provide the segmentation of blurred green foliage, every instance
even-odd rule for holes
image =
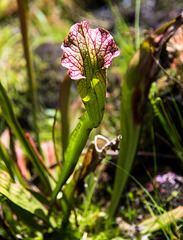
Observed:
[[[107,101],[104,119],[101,126],[91,134],[89,141],[94,139],[94,136],[98,133],[105,135],[111,139],[120,133],[120,119],[119,121],[120,110],[121,88],[123,83],[125,73],[129,65],[130,60],[135,52],[135,33],[133,20],[136,1],[112,1],[95,1],[61,0],[55,1],[43,0],[41,1],[30,1],[30,39],[37,84],[38,93],[39,117],[41,132],[41,141],[48,141],[52,139],[54,117],[56,118],[55,133],[56,148],[60,158],[61,154],[59,141],[61,137],[60,114],[55,117],[55,109],[58,105],[60,82],[65,72],[61,70],[60,61],[61,54],[60,49],[61,43],[68,34],[70,26],[74,23],[89,19],[93,28],[101,26],[112,31],[116,43],[120,49],[121,55],[112,65],[108,72]],[[14,111],[24,129],[31,131],[31,125],[32,119],[30,111],[30,100],[28,96],[28,90],[26,67],[21,39],[20,28],[18,18],[16,2],[13,0],[0,0],[0,64],[1,82],[6,89],[9,97],[13,102]],[[101,210],[102,206],[106,204],[105,194],[100,196],[104,198],[97,202],[95,190],[99,185],[96,179],[100,176],[93,172],[89,177],[90,181],[84,183],[90,185],[84,194],[80,196],[77,203],[76,212],[72,212],[70,218],[71,224],[64,233],[53,233],[49,227],[44,239],[60,239],[60,235],[66,239],[95,239],[99,240],[108,239],[127,239],[128,235],[124,229],[119,229],[116,222],[109,225],[106,213]],[[158,126],[157,131],[163,136],[162,130],[159,126],[158,116],[161,124],[164,128],[168,126],[165,130],[166,133],[165,138],[173,148],[174,152],[182,159],[182,138],[178,131],[182,131],[182,122],[181,110],[177,109],[176,99],[172,100],[174,106],[170,111],[166,107],[166,102],[158,101],[158,97],[163,99],[166,94],[168,81],[171,89],[174,85],[168,76],[162,85],[160,79],[164,77],[165,73],[161,71],[157,84],[152,87],[151,103],[156,109],[155,113],[158,117],[154,118],[154,124]],[[7,198],[1,196],[0,200],[3,211],[5,214],[4,219],[0,219],[2,226],[0,229],[0,236],[4,236],[8,239],[17,239],[15,232],[25,239],[29,237],[36,239],[42,239],[43,237],[35,221],[35,226],[29,227],[24,224],[24,219],[19,219],[18,224],[16,219],[12,215],[12,211],[20,213],[20,209],[16,208],[8,199],[9,207],[7,208]],[[146,18],[140,18],[140,22],[141,26],[159,26],[162,21],[167,22],[167,16],[176,16],[172,9],[178,9],[182,4],[182,0],[176,1],[167,1],[147,1],[154,6],[148,5],[148,9],[144,8],[146,1],[142,1],[142,13],[144,10],[147,14]],[[152,110],[150,106],[145,118],[145,124],[140,142],[140,149],[147,150],[152,148],[152,140],[149,134],[150,128],[153,121]],[[72,118],[71,129],[74,129],[78,117],[83,113],[84,109],[80,102],[77,102],[77,92],[75,87],[72,83],[71,90],[71,104]],[[131,208],[130,204],[135,202],[130,192],[127,196],[127,208],[123,208],[120,213],[130,222],[134,222],[137,216],[137,211]],[[181,75],[175,69],[168,71],[168,74],[179,80],[178,86],[180,95],[182,95]],[[0,111],[0,134],[6,127],[5,122]],[[54,213],[54,217],[60,227],[62,218]],[[112,184],[108,182],[107,191],[111,194]],[[176,114],[176,118],[171,118],[172,112]],[[106,12],[105,6],[109,6],[110,11]],[[180,119],[178,128],[176,130],[178,117]],[[101,182],[99,191],[102,190],[103,182]],[[172,125],[176,134],[172,134]],[[57,167],[55,176],[59,175]],[[164,9],[172,12],[169,15]],[[178,135],[178,146],[175,140]],[[165,117],[164,113],[168,113],[170,115]],[[125,7],[127,2],[131,5]],[[139,39],[143,38],[142,32]],[[99,14],[96,9],[100,9]],[[115,162],[115,157],[111,159]],[[22,216],[26,212],[21,212]],[[5,225],[7,221],[10,225]],[[79,201],[84,202],[81,205]],[[153,15],[154,21],[151,20]]]

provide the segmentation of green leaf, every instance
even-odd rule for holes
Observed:
[[[5,170],[3,171],[9,172],[12,178],[13,178],[14,175],[11,169],[10,163],[9,161],[9,157],[7,152],[5,148],[1,142],[0,143],[0,169]],[[5,163],[2,163],[2,159],[3,161],[7,161],[7,163],[3,164]]]
[[[14,183],[11,178],[9,174],[0,169],[0,193],[7,197],[8,199],[18,206],[45,221],[48,222],[48,220],[46,216],[48,213],[48,212],[44,206],[28,191],[20,184],[18,183]]]
[[[7,166],[7,170],[1,165],[0,164],[0,169],[4,170],[10,174],[11,178],[15,180],[16,177],[22,185],[25,186],[26,186],[26,183],[22,177],[22,176],[18,167],[15,163],[11,158],[8,152],[1,141],[0,142],[0,159],[4,161],[6,168]]]
[[[65,152],[64,157],[65,161],[58,181],[56,186],[52,194],[51,199],[50,206],[52,207],[58,193],[66,182],[72,173],[78,161],[78,159],[86,143],[90,133],[92,129],[92,125],[89,119],[87,112],[85,112],[85,114],[79,119],[80,121],[79,123],[71,135],[70,138],[69,144]]]
[[[49,192],[51,192],[51,188],[49,179],[48,175],[48,171],[45,165],[40,159],[36,153],[26,137],[24,132],[17,120],[14,114],[13,108],[11,103],[6,92],[0,81],[0,104],[2,111],[4,117],[6,121],[19,141],[20,141],[21,145],[24,149],[26,153],[30,159],[38,174],[42,180],[46,188]]]
[[[140,50],[135,54],[130,63],[124,81],[122,92],[121,106],[120,113],[120,133],[123,138],[120,144],[120,150],[117,164],[120,167],[116,169],[113,194],[112,195],[112,199],[109,211],[111,217],[113,217],[117,208],[122,193],[125,187],[128,177],[126,173],[130,173],[136,153],[139,140],[141,127],[146,106],[149,90],[152,82],[156,80],[156,77],[160,69],[158,63],[157,65],[156,58],[160,65],[162,61],[165,65],[165,59],[167,59],[167,53],[164,47],[167,41],[173,36],[176,31],[183,23],[183,13],[179,17],[162,27],[156,31],[148,37],[141,43]],[[121,171],[122,168],[124,172]]]
[[[35,231],[33,232],[40,230],[38,231],[43,231],[45,226],[38,223],[40,222],[36,221],[35,220],[35,216],[31,213],[26,210],[25,210],[12,202],[13,201],[7,201],[8,206],[12,209],[13,213],[16,214],[16,215],[18,218],[20,220],[32,230],[30,231]],[[17,224],[16,225],[17,227]]]

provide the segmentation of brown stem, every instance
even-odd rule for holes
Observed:
[[[70,92],[71,80],[69,76],[69,72],[68,71],[61,83],[60,90],[60,108],[61,114],[62,138],[61,145],[62,143],[62,148],[63,162],[64,160],[64,153],[68,145],[69,139],[69,132],[70,128],[69,119],[69,108],[70,96]]]
[[[27,0],[17,0],[18,6],[20,23],[21,27],[22,38],[23,42],[24,52],[25,57],[27,66],[27,70],[29,85],[30,95],[32,103],[33,124],[33,126],[36,137],[36,141],[38,145],[39,150],[41,149],[40,146],[39,133],[37,119],[37,102],[36,89],[37,91],[35,77],[33,67],[32,55],[30,50],[30,46],[28,30],[28,7],[29,1]]]

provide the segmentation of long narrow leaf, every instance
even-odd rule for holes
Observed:
[[[4,146],[0,140],[0,169],[1,169],[7,172],[11,175],[12,179],[14,179],[14,174],[12,168],[10,159],[8,154]],[[4,164],[2,162],[3,160]]]
[[[29,0],[17,0],[18,6],[19,16],[21,28],[22,37],[24,50],[25,57],[27,65],[28,80],[29,84],[29,89],[31,100],[32,107],[33,125],[39,150],[41,149],[40,145],[39,132],[38,126],[37,111],[38,107],[37,106],[37,93],[36,82],[33,67],[32,54],[31,54],[29,38],[29,33],[28,29],[29,29],[28,19],[29,9],[28,11],[29,4]]]
[[[78,161],[80,155],[86,143],[90,133],[92,129],[92,125],[88,116],[87,112],[85,112],[85,114],[79,119],[80,121],[75,129],[71,135],[70,138],[69,144],[66,151],[65,150],[64,159],[66,160],[63,167],[62,171],[56,186],[52,194],[51,199],[50,206],[52,207],[54,203],[58,193],[63,186],[66,182],[72,173]]]
[[[70,122],[69,115],[69,111],[70,93],[71,79],[69,76],[69,71],[64,78],[61,83],[60,90],[60,108],[61,114],[62,138],[62,145],[63,161],[64,159],[64,153],[68,145],[69,141],[69,131],[70,127],[69,120]]]
[[[51,192],[51,188],[47,170],[46,167],[43,162],[41,162],[39,157],[37,155],[33,148],[27,139],[23,130],[17,120],[14,113],[12,105],[4,88],[0,81],[0,104],[2,111],[4,117],[6,121],[21,144],[36,170],[38,175],[39,175],[45,186],[48,191]]]
[[[39,222],[35,221],[35,216],[31,213],[26,210],[25,210],[17,205],[18,204],[15,204],[11,201],[7,201],[8,206],[10,207],[13,212],[18,218],[20,220],[26,225],[33,231],[43,231],[45,227],[44,225],[39,224]]]
[[[7,198],[15,204],[32,214],[42,219],[47,222],[47,216],[46,218],[47,212],[47,211],[45,207],[28,191],[20,184],[18,183],[13,183],[13,181],[11,179],[10,175],[2,170],[0,170],[0,193],[7,197]]]
[[[131,61],[125,77],[122,93],[121,107],[120,112],[121,134],[123,138],[120,145],[120,151],[118,159],[118,163],[119,167],[116,171],[114,185],[114,190],[112,195],[112,199],[109,211],[111,217],[113,217],[117,208],[121,195],[125,187],[128,178],[127,174],[121,174],[120,168],[122,168],[129,173],[131,170],[132,166],[135,156],[139,140],[140,132],[146,105],[148,95],[151,84],[155,79],[160,69],[158,65],[155,60],[156,58],[160,63],[166,59],[167,59],[167,53],[164,47],[166,43],[174,34],[177,30],[183,23],[183,12],[181,15],[155,32],[143,41],[138,52],[134,56]]]
[[[26,184],[23,178],[22,177],[20,172],[17,166],[11,158],[6,149],[0,140],[0,160],[1,158],[4,162],[8,170],[8,172],[11,176],[13,180],[14,179],[17,178],[22,185],[25,186],[26,186]],[[4,169],[3,167],[2,169],[0,165],[0,167],[3,171]]]

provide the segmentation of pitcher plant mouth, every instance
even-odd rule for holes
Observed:
[[[103,117],[105,107],[106,97],[106,70],[111,64],[113,58],[119,56],[120,53],[118,48],[115,44],[113,38],[108,31],[102,28],[91,29],[89,26],[88,21],[83,21],[83,22],[74,24],[71,28],[69,33],[61,46],[64,52],[61,60],[62,66],[69,69],[70,78],[76,80],[76,85],[79,93],[87,111],[90,119],[94,127],[98,127]]]
[[[87,21],[82,21],[84,22],[73,24],[68,35],[65,39],[61,46],[64,52],[61,61],[62,66],[69,69],[69,75],[71,79],[75,80],[78,91],[86,109],[84,115],[80,117],[79,122],[69,139],[69,143],[64,153],[64,163],[61,175],[51,197],[50,206],[50,212],[58,193],[72,173],[77,163],[83,149],[93,128],[98,127],[103,118],[105,108],[106,96],[106,69],[111,65],[112,59],[120,54],[118,47],[116,46],[112,37],[107,30],[100,28],[90,29]],[[66,215],[68,216],[70,209],[63,201],[62,203],[63,207],[67,213]],[[67,217],[63,221],[67,223]]]
[[[68,35],[65,39],[61,46],[64,52],[61,60],[62,66],[68,68],[70,73],[70,78],[74,80],[83,79],[83,78],[88,79],[86,78],[92,79],[96,72],[102,70],[100,69],[108,68],[111,64],[113,58],[119,56],[120,53],[118,48],[115,44],[113,38],[108,31],[102,28],[98,28],[94,29],[89,28],[89,24],[88,21],[82,21],[84,22],[74,24],[70,29],[70,31]]]

